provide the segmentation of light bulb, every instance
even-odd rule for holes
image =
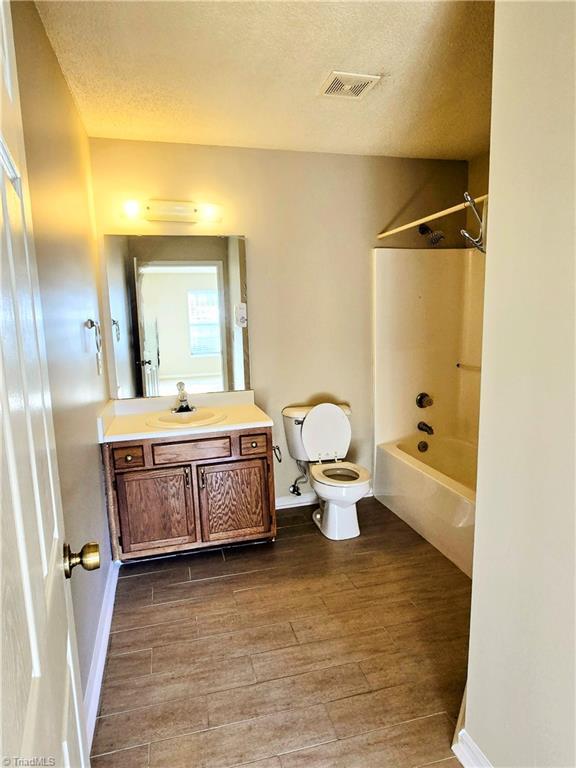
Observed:
[[[139,201],[135,200],[126,200],[123,205],[123,209],[126,216],[131,219],[139,218],[141,207]]]
[[[212,204],[205,203],[197,205],[197,210],[199,221],[207,223],[214,222],[218,222],[222,220],[222,210],[220,206]]]

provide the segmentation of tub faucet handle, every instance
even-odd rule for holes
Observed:
[[[419,408],[425,408],[433,405],[433,400],[430,395],[424,392],[422,392],[417,395],[416,399],[416,403]]]

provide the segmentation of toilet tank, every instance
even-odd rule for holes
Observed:
[[[308,461],[309,459],[302,442],[301,433],[302,423],[312,406],[295,406],[283,408],[282,413],[288,450],[292,458],[302,461]]]
[[[307,453],[302,442],[301,434],[302,424],[308,413],[314,406],[310,405],[308,406],[295,406],[285,407],[282,412],[288,450],[292,458],[301,461],[309,462],[310,458]],[[342,404],[338,404],[347,415],[350,415],[351,411],[348,405]]]

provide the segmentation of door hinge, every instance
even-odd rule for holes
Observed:
[[[123,546],[122,537],[120,534],[118,537],[118,544],[121,550],[122,548],[123,550]]]

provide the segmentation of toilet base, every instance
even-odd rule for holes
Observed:
[[[332,540],[344,540],[358,537],[360,533],[357,516],[357,511],[356,504],[348,505],[344,507],[332,501],[321,501],[319,508],[313,511],[312,518],[314,522],[324,536]]]

